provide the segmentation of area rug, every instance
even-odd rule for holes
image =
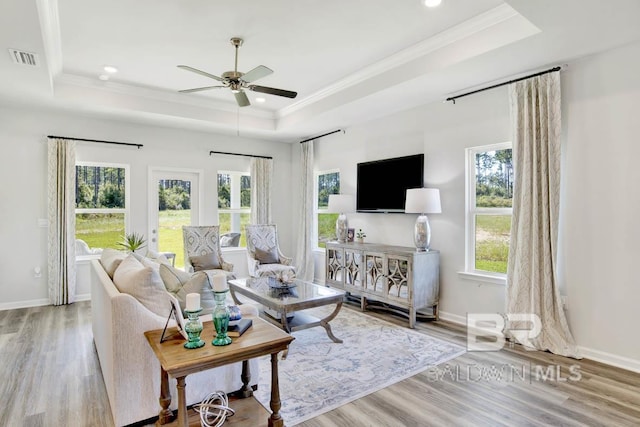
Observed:
[[[282,405],[281,411],[286,427],[290,427],[393,384],[465,353],[463,347],[414,331],[405,326],[399,326],[358,311],[343,307],[339,315],[330,323],[335,337],[344,340],[343,344],[335,343],[329,339],[324,329],[320,327],[294,332],[295,339],[291,344],[287,358],[279,361],[279,380]],[[269,411],[271,369],[269,355],[260,359],[260,375],[258,389],[254,396]],[[316,315],[324,316],[328,311],[324,307],[314,310]]]

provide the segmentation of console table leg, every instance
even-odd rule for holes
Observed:
[[[268,427],[284,427],[284,421],[279,412],[281,405],[279,390],[278,369],[278,359],[277,357],[278,353],[271,353],[271,393],[270,406],[272,413],[268,420]]]
[[[167,424],[173,421],[173,413],[168,409],[171,403],[171,397],[169,385],[168,375],[166,371],[161,368],[161,385],[159,402],[161,407],[159,414],[158,425]]]
[[[253,396],[253,389],[249,385],[250,380],[251,376],[250,368],[248,360],[242,361],[242,369],[241,378],[243,385],[242,389],[241,389],[240,393],[243,398],[247,398]]]
[[[416,310],[414,307],[410,307],[409,310],[409,326],[412,330],[413,329],[415,328],[416,318]]]
[[[177,424],[180,427],[188,427],[188,419],[185,390],[186,384],[184,376],[177,378],[178,407],[177,409],[178,413],[178,417]]]

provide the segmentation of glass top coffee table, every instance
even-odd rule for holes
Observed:
[[[236,304],[240,304],[236,294],[243,295],[254,301],[279,314],[279,319],[266,314],[265,318],[288,332],[322,326],[331,340],[337,343],[343,343],[332,332],[329,322],[336,317],[340,310],[346,292],[297,279],[293,281],[289,287],[279,286],[274,286],[266,276],[259,278],[248,278],[229,280],[231,295]],[[304,312],[306,309],[335,304],[335,309],[327,316],[321,319]]]

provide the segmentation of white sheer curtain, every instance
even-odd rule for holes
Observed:
[[[559,71],[511,84],[509,90],[512,121],[515,182],[513,201],[513,210],[507,279],[507,313],[536,314],[541,319],[542,331],[531,342],[536,349],[571,357],[579,358],[579,352],[568,326],[561,302],[557,278],[557,248],[560,195],[561,115],[561,96]]]
[[[252,158],[250,167],[251,181],[251,224],[271,224],[271,205],[270,201],[272,184],[273,160],[264,158]]]
[[[314,184],[313,165],[314,161],[313,148],[313,141],[309,141],[301,144],[301,195],[300,209],[298,213],[299,223],[296,255],[295,262],[297,269],[297,275],[301,280],[312,281],[314,276],[313,243],[313,228],[314,202],[313,198],[314,192]]]
[[[75,299],[76,289],[75,246],[75,141],[60,139],[51,139],[48,144],[48,217],[49,221],[48,240],[48,293],[51,304],[60,305],[73,303]]]

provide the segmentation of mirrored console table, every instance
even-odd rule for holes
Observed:
[[[439,276],[439,251],[418,252],[415,248],[369,243],[348,243],[326,242],[325,262],[326,284],[344,290],[352,296],[359,298],[362,310],[375,307],[405,315],[409,318],[409,327],[414,328],[417,314],[438,320]],[[430,309],[428,314],[423,313],[424,309]]]

